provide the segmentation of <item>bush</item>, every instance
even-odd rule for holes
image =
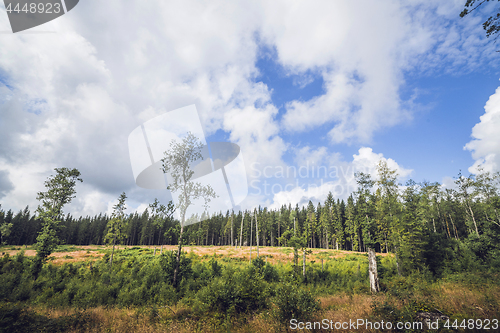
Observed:
[[[316,316],[317,313],[320,309],[319,302],[313,297],[311,293],[304,289],[299,288],[298,285],[286,284],[284,285],[280,285],[276,290],[276,294],[273,300],[275,307],[273,311],[273,317],[282,324],[288,324],[291,319],[296,319],[299,321],[309,321]]]
[[[263,278],[266,282],[275,282],[279,281],[279,275],[277,270],[273,266],[268,263],[265,263],[263,259],[260,256],[252,261],[252,266]]]
[[[230,316],[240,313],[259,310],[267,307],[267,300],[269,293],[269,289],[267,284],[262,277],[254,267],[250,266],[248,269],[236,272],[230,268],[226,268],[222,276],[214,279],[206,286],[201,289],[196,295],[196,299],[204,305],[200,307],[199,311],[206,311],[223,313]]]

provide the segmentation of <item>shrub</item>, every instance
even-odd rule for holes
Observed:
[[[275,306],[272,315],[276,320],[283,324],[287,324],[292,319],[296,319],[299,321],[305,321],[303,320],[311,321],[320,309],[319,302],[313,297],[311,293],[304,289],[300,288],[296,285],[290,284],[279,285],[276,291],[276,296],[272,299]]]
[[[207,311],[223,313],[230,316],[240,313],[259,310],[267,307],[267,300],[269,293],[269,289],[267,284],[259,273],[251,265],[248,269],[235,272],[232,268],[227,268],[222,276],[214,279],[206,286],[201,289],[196,295],[196,299],[205,305]]]

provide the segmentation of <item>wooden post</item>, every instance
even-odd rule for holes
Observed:
[[[370,287],[372,292],[372,293],[376,293],[380,291],[378,276],[377,268],[376,257],[375,251],[371,248],[368,248],[369,270]]]

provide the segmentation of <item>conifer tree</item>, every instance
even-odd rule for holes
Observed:
[[[126,237],[125,230],[125,214],[124,212],[126,208],[125,205],[126,195],[124,191],[118,198],[118,203],[113,207],[113,211],[110,219],[107,226],[107,233],[105,239],[108,243],[112,243],[113,245],[112,252],[110,260],[110,266],[112,266],[113,261],[113,257],[116,243],[120,241]]]

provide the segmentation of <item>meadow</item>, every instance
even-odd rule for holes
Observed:
[[[258,259],[256,248],[252,247],[252,261],[250,261],[250,247],[237,248],[229,246],[186,246],[183,250],[180,273],[181,281],[176,288],[172,283],[172,276],[175,265],[175,246],[119,246],[115,251],[112,267],[109,262],[111,246],[76,246],[64,245],[52,254],[36,280],[31,276],[30,269],[35,252],[32,247],[5,246],[0,248],[3,257],[0,261],[0,329],[5,332],[277,332],[291,331],[290,319],[311,323],[325,319],[334,323],[360,319],[373,321],[410,322],[416,321],[420,312],[434,312],[449,316],[450,320],[488,319],[499,318],[500,283],[496,272],[449,273],[438,279],[426,271],[416,272],[404,277],[397,274],[396,262],[394,254],[377,254],[381,292],[374,295],[370,292],[368,277],[368,259],[365,253],[335,250],[313,249],[306,258],[306,275],[302,276],[302,255],[295,266],[293,248],[279,247],[260,247]],[[359,328],[345,331],[372,332],[381,330]],[[441,332],[463,330],[457,326],[457,330],[441,328]],[[302,331],[327,332],[331,329],[306,330]],[[406,329],[393,331],[411,332],[419,330]]]

